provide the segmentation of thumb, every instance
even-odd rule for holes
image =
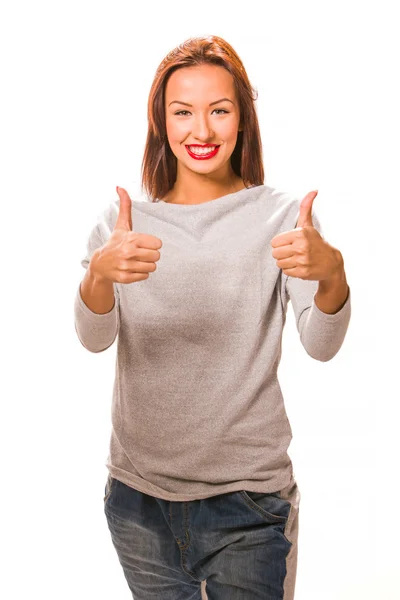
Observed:
[[[123,229],[127,231],[132,231],[132,219],[131,212],[132,204],[129,195],[125,189],[117,186],[116,188],[120,201],[119,213],[114,229]]]
[[[316,191],[309,192],[303,199],[300,205],[300,212],[296,227],[313,226],[312,216],[312,212],[313,202],[318,193],[318,190],[314,190]]]

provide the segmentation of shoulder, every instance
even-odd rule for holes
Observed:
[[[269,185],[258,186],[258,197],[265,215],[266,216],[275,216],[282,219],[291,219],[295,218],[300,209],[300,198],[291,192],[289,191],[273,187]]]

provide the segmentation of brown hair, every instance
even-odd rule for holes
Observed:
[[[238,132],[237,142],[231,157],[231,164],[235,173],[244,180],[245,185],[262,185],[264,181],[264,171],[262,159],[262,144],[255,104],[258,93],[251,85],[241,60],[232,47],[221,37],[210,35],[211,36],[189,38],[167,54],[157,69],[149,94],[147,111],[148,121],[148,131],[142,165],[142,187],[153,202],[158,198],[163,198],[174,185],[177,174],[177,160],[170,147],[167,139],[164,102],[166,85],[171,74],[179,68],[209,64],[222,66],[232,74],[236,93],[239,99],[240,121],[243,130]]]

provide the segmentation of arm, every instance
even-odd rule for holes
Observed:
[[[86,273],[77,290],[74,307],[75,325],[76,332],[82,345],[91,352],[100,352],[110,347],[116,338],[119,330],[119,296],[117,288],[112,282],[97,278],[93,270],[93,262],[96,257],[96,250],[102,246],[102,241],[96,226],[89,236],[86,256],[81,262],[82,266],[86,269]]]
[[[324,362],[330,360],[336,355],[343,343],[348,327],[351,315],[351,292],[346,280],[343,260],[340,253],[341,260],[340,267],[334,277],[329,280],[321,281],[304,280],[300,278],[285,275],[285,292],[287,301],[291,300],[302,345],[311,357]],[[321,226],[318,218],[314,213],[313,218],[315,228],[322,234]]]
[[[115,302],[114,289],[113,282],[96,276],[93,266],[98,250],[96,250],[93,255],[87,269],[85,276],[80,285],[80,293],[83,300],[87,307],[93,312],[97,314],[105,314],[109,312],[114,308]]]
[[[337,273],[329,280],[324,280],[319,282],[318,290],[315,296],[315,301],[319,309],[324,313],[333,314],[337,313],[344,305],[348,297],[349,289],[347,282],[343,258],[340,252],[338,250],[338,261],[340,266]]]

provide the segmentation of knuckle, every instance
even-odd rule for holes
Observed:
[[[126,258],[121,258],[119,261],[118,266],[119,270],[124,271],[126,271],[127,267],[127,262]]]
[[[124,245],[121,251],[122,258],[126,260],[127,259],[131,256],[132,256],[132,249],[130,246],[126,245]]]
[[[308,246],[303,240],[303,242],[299,244],[297,250],[300,255],[306,255],[308,252]]]
[[[122,283],[126,283],[128,278],[128,273],[124,271],[119,274],[120,282]]]

